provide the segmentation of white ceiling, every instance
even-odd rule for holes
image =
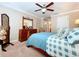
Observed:
[[[49,11],[46,11],[45,15],[44,13],[43,15],[41,11],[35,12],[33,12],[41,7],[36,6],[35,3],[36,2],[0,2],[0,6],[1,5],[12,8],[18,10],[22,10],[22,11],[31,13],[38,16],[39,17],[50,17],[51,14],[55,14],[68,11],[79,9],[79,2],[54,2],[54,5],[53,5],[48,8],[54,9],[54,11],[53,12]],[[44,4],[48,5],[47,4],[51,2],[39,2],[39,4],[43,5]]]

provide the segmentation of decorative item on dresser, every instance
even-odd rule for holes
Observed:
[[[23,29],[25,28],[19,30],[19,41],[21,42],[26,41],[31,34],[36,33],[37,33],[37,29]]]

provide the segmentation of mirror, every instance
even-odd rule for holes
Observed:
[[[33,19],[31,19],[23,17],[22,22],[22,27],[25,28],[33,29]]]
[[[9,16],[6,14],[1,14],[1,26],[5,29],[7,33],[5,41],[5,43],[9,43],[10,41],[10,33],[9,20]]]
[[[1,20],[2,18],[1,22],[1,26],[5,27],[3,28],[7,30],[8,30],[9,26],[9,16],[6,14],[1,14]]]

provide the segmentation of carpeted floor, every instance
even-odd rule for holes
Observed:
[[[4,52],[0,50],[0,56],[3,57],[43,57],[45,56],[41,54],[41,53],[34,49],[30,47],[28,48],[26,47],[25,42],[21,43],[19,42],[15,42],[14,44],[13,42],[14,46],[9,45],[6,49],[7,51],[8,52]]]

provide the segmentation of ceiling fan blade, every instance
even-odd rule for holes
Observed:
[[[51,3],[49,3],[46,7],[46,8],[54,4],[52,1]]]
[[[36,5],[42,8],[44,7],[39,4],[37,2]]]
[[[40,9],[36,10],[34,11],[36,12],[42,10]]]
[[[55,11],[52,9],[46,9],[49,11]]]

